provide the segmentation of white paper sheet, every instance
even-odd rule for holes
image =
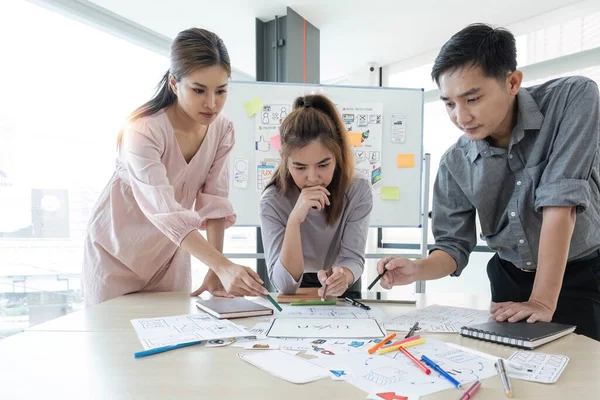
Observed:
[[[159,347],[200,340],[224,339],[247,336],[251,335],[245,327],[238,325],[227,320],[219,320],[214,318],[207,314],[201,313],[196,314],[154,318],[133,319],[131,322],[145,350]]]
[[[509,376],[518,379],[542,383],[555,383],[567,366],[569,359],[567,356],[525,351],[516,351],[507,360],[518,363],[524,368],[520,370],[509,369]]]
[[[375,319],[341,319],[329,320],[321,318],[275,318],[271,326],[266,335],[267,337],[286,338],[371,338],[385,337],[385,334]]]
[[[288,353],[277,350],[271,351],[259,351],[238,353],[238,356],[243,360],[277,377],[293,383],[300,384],[310,382],[328,377],[328,371],[306,360]]]
[[[339,319],[364,319],[368,318],[375,319],[381,323],[385,322],[389,317],[378,307],[371,307],[371,310],[364,310],[358,307],[341,305],[339,306],[289,306],[284,308],[283,311],[277,314],[276,318],[316,318]]]
[[[415,322],[419,322],[419,329],[416,333],[425,332],[436,332],[440,333],[445,332],[458,333],[462,326],[478,324],[487,322],[490,316],[490,311],[438,305],[434,305],[415,310],[390,319],[385,324],[385,329],[396,331],[409,331]]]

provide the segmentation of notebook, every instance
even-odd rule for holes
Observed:
[[[215,298],[208,300],[199,300],[195,302],[198,308],[220,319],[229,318],[235,318],[268,315],[273,315],[273,310],[272,309],[242,298],[224,299],[216,299]]]
[[[319,288],[299,288],[295,294],[288,295],[280,293],[278,293],[277,300],[278,303],[287,303],[309,301],[320,301],[321,299],[317,292]],[[335,297],[327,296],[327,300],[335,300]]]
[[[464,336],[525,349],[531,350],[573,332],[577,328],[574,326],[555,323],[543,322],[530,323],[524,322],[511,323],[507,322],[493,322],[461,327],[460,335]]]

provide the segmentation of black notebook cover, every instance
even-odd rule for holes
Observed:
[[[524,348],[531,349],[556,339],[574,331],[575,326],[555,323],[542,322],[530,323],[523,321],[515,323],[491,321],[486,323],[469,326],[465,326],[461,328],[461,335],[498,343]]]

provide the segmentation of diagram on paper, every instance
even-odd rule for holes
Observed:
[[[383,107],[381,103],[372,103],[355,105],[347,104],[337,104],[338,109],[342,117],[343,122],[348,132],[354,132],[360,134],[360,146],[352,146],[355,158],[355,167],[370,179],[373,189],[379,194],[381,190],[381,182],[382,172],[381,168],[382,142],[382,131]]]
[[[396,331],[409,331],[415,322],[419,322],[419,332],[444,332],[459,333],[461,326],[472,325],[487,322],[490,316],[489,311],[485,310],[478,310],[465,308],[436,305],[432,305],[421,309],[412,311],[390,319],[385,325],[386,329]]]
[[[524,368],[521,370],[510,370],[510,376],[519,379],[543,383],[552,383],[556,382],[568,364],[569,359],[567,356],[523,351],[517,351],[510,356],[508,360],[521,364]]]
[[[319,318],[287,318],[275,318],[272,322],[271,327],[267,333],[267,337],[284,338],[288,337],[301,338],[337,338],[341,339],[348,338],[378,338],[386,336],[377,321],[373,319],[340,319],[330,320]]]
[[[379,322],[383,322],[387,317],[385,313],[378,308],[372,306],[371,310],[365,310],[355,307],[350,306],[346,307],[335,306],[331,307],[323,306],[294,306],[284,308],[284,310],[278,314],[278,318],[284,318],[288,317],[297,318],[303,317],[310,318],[345,319],[362,319],[369,318],[378,320]]]
[[[223,339],[247,336],[249,335],[248,330],[244,327],[231,322],[227,320],[218,320],[207,314],[201,313],[196,314],[157,318],[133,319],[131,322],[145,350],[153,348],[201,340]]]
[[[339,353],[334,357],[321,357],[311,361],[327,369],[331,365],[349,365],[356,377],[347,381],[367,393],[394,392],[421,396],[454,387],[446,379],[434,372],[430,375],[424,374],[410,359],[400,352],[394,352],[383,355],[369,355],[364,350],[360,352]],[[492,361],[448,346],[443,342],[433,339],[427,338],[427,343],[406,349],[419,360],[422,354],[430,358],[460,382],[464,384],[496,375]],[[330,350],[326,343],[320,346]]]
[[[281,124],[290,112],[291,108],[290,104],[281,103],[276,104],[265,104],[262,109],[255,116],[255,151],[256,173],[256,191],[262,191],[271,178],[280,160],[279,147],[279,136]]]

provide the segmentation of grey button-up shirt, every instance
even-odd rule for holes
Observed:
[[[476,244],[475,214],[479,214],[482,236],[490,248],[498,252],[499,256],[520,268],[534,270],[537,266],[543,206],[576,206],[577,217],[568,255],[569,261],[584,257],[600,248],[600,182],[599,173],[600,111],[598,87],[595,82],[583,77],[569,77],[550,81],[530,88],[521,88],[517,96],[518,114],[517,123],[512,132],[508,149],[492,147],[487,141],[472,141],[464,135],[442,157],[433,191],[433,231],[435,238],[434,250],[441,250],[453,257],[457,264],[457,270],[453,275],[458,276],[467,265],[469,256]]]

